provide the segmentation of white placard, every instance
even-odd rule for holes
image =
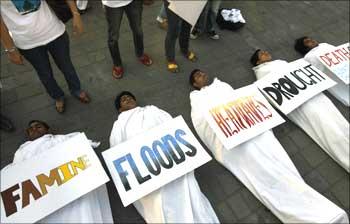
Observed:
[[[1,223],[13,223],[17,222],[28,223],[36,222],[73,201],[95,189],[109,181],[109,179],[102,166],[99,160],[84,134],[80,134],[50,149],[46,152],[40,154],[20,163],[12,165],[6,168],[1,171]]]
[[[256,86],[253,84],[242,88],[234,90],[233,95],[222,95],[220,99],[216,99],[217,103],[216,105],[209,108],[205,112],[205,118],[225,148],[229,150],[242,143],[284,122],[284,120],[272,107],[260,92]]]
[[[192,133],[181,116],[180,116],[145,132],[102,153],[103,156],[123,204],[125,207],[146,195],[204,164],[211,160],[211,158]]]
[[[349,84],[349,66],[350,54],[349,43],[347,43],[337,47],[331,51],[327,51],[320,53],[317,57],[320,62],[334,75],[340,79],[340,80],[346,84]]]
[[[197,21],[207,2],[207,0],[172,0],[170,1],[169,2],[169,9],[171,10],[180,17],[187,21],[189,23],[194,27]]]
[[[289,66],[274,70],[277,72],[272,72],[257,81],[256,80],[256,85],[275,107],[279,109],[283,113],[287,115],[288,114],[314,96],[335,85],[335,82],[322,72],[303,59],[299,59],[288,64]]]

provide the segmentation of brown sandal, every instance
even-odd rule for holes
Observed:
[[[82,91],[81,91],[78,97],[78,98],[80,102],[85,104],[90,103],[91,100],[87,93],[88,92]]]

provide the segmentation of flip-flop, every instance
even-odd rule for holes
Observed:
[[[152,65],[153,63],[152,59],[147,54],[143,54],[140,58],[139,56],[139,60],[143,65],[148,66]]]
[[[112,73],[112,77],[115,79],[121,79],[123,76],[124,71],[122,66],[113,66]]]
[[[186,58],[192,62],[196,62],[197,60],[197,58],[194,52],[190,51],[188,51],[188,53],[184,55]]]
[[[173,61],[174,62],[168,62],[167,67],[168,71],[172,72],[173,73],[178,73],[179,71],[177,63]]]
[[[81,91],[78,97],[76,98],[78,98],[80,102],[85,104],[90,103],[91,100],[87,93],[85,91]]]

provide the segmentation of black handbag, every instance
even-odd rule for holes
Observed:
[[[49,5],[56,15],[63,23],[67,23],[73,16],[68,5],[65,0],[47,0],[48,5]]]

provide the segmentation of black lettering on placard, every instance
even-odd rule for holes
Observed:
[[[304,74],[305,76],[306,74],[301,70],[303,69],[297,69],[299,70],[295,70],[293,74],[293,75],[297,80],[298,78],[298,81],[302,82],[308,85],[312,85],[316,83],[315,81],[311,80],[310,80],[311,82],[309,83],[307,82],[298,75],[297,72],[300,72]]]
[[[310,65],[304,67],[306,71],[307,70],[310,74],[313,74],[310,76],[316,77],[319,81],[323,81],[321,79],[317,77],[314,73],[315,73],[324,80],[325,80],[325,77],[324,77],[315,70],[313,68],[311,64],[308,64]],[[310,70],[312,71],[309,71]]]
[[[282,105],[283,100],[282,96],[279,91],[272,87],[266,87],[262,89],[279,105]]]
[[[294,83],[289,80],[284,78],[281,78],[278,80],[281,86],[290,93],[294,95],[298,95],[299,91],[295,86]]]
[[[289,100],[289,99],[293,97],[293,95],[283,90],[282,89],[281,85],[278,83],[272,83],[272,84],[276,89],[280,91],[281,94]]]
[[[294,73],[292,72],[289,73],[302,84],[302,86],[298,86],[296,82],[292,81],[289,77],[285,76],[283,77],[293,83],[297,89],[298,88],[300,90],[304,90],[308,87],[307,86],[306,82]],[[296,72],[295,70],[294,72]]]

